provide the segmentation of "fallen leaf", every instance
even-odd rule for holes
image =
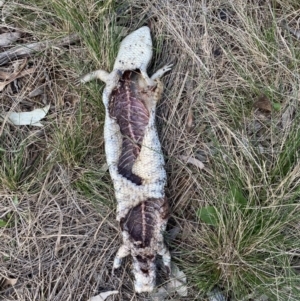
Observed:
[[[273,107],[276,111],[280,111],[281,109],[281,104],[276,102],[273,103]]]
[[[100,171],[102,172],[106,172],[109,168],[107,164],[108,163],[105,163],[101,166]]]
[[[5,283],[4,281],[4,286],[13,286],[17,283],[18,279],[19,278],[6,278]]]
[[[194,118],[193,111],[191,110],[189,110],[187,118],[187,125],[186,123],[187,132],[191,132],[191,130],[195,127]]]
[[[15,125],[27,125],[40,126],[44,126],[39,121],[45,117],[48,112],[50,108],[50,105],[48,105],[41,109],[36,109],[32,111],[28,112],[23,112],[19,113],[15,112],[10,112],[5,116],[1,115],[5,118],[7,117],[9,121],[13,123]]]
[[[45,87],[44,83],[43,85],[40,86],[35,89],[28,94],[29,99],[30,98],[38,96],[44,93]]]
[[[170,280],[167,284],[167,286],[166,288],[169,293],[176,291],[180,296],[187,296],[187,287],[186,283],[187,283],[186,275],[181,271],[180,270],[176,264],[172,262],[171,265],[171,271]]]
[[[10,286],[14,286],[17,283],[18,279],[16,278],[12,278],[0,277],[0,292],[3,289],[5,289]]]
[[[183,155],[179,156],[179,158],[180,159],[186,163],[189,163],[194,165],[201,169],[204,169],[205,168],[204,164],[200,161],[198,159]]]
[[[226,299],[222,292],[217,288],[215,288],[206,295],[208,295],[209,301],[226,301]]]
[[[90,298],[88,301],[102,301],[107,300],[105,299],[111,295],[117,294],[119,292],[115,290],[116,291],[109,291],[101,293],[98,295]]]
[[[0,219],[0,229],[2,227],[6,227],[6,226],[8,222],[3,220],[4,219]]]
[[[177,237],[181,230],[180,227],[176,226],[175,227],[168,231],[168,238],[171,240],[175,240],[176,236]]]
[[[11,73],[5,72],[0,70],[0,79],[3,80],[7,80],[11,77]]]
[[[166,297],[168,297],[169,294],[165,287],[161,287],[159,288],[158,288],[156,292],[150,294],[150,297],[152,301],[164,301]]]
[[[272,104],[271,102],[266,95],[261,95],[258,99],[258,100],[254,102],[253,107],[261,110],[267,112],[271,112],[272,110]]]
[[[4,33],[0,34],[0,47],[8,46],[9,45],[16,41],[21,37],[21,33],[19,32],[6,32],[8,33]]]

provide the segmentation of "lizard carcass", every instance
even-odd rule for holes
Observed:
[[[163,88],[160,78],[163,74],[171,69],[171,65],[167,65],[155,72],[150,78],[147,74],[147,67],[152,57],[152,42],[149,28],[144,26],[128,35],[121,43],[120,48],[112,72],[108,73],[103,70],[98,70],[84,76],[79,80],[83,83],[98,78],[105,82],[106,86],[103,92],[103,101],[106,112],[104,131],[105,147],[106,156],[110,174],[113,182],[117,204],[117,219],[120,223],[122,231],[123,242],[116,255],[113,266],[114,270],[119,268],[123,257],[131,254],[133,259],[133,272],[135,279],[135,292],[151,292],[155,286],[156,272],[155,259],[157,254],[161,255],[166,268],[170,273],[170,254],[165,245],[163,237],[169,212],[168,203],[165,196],[166,173],[164,167],[164,160],[155,125],[155,119],[156,105],[161,96]]]

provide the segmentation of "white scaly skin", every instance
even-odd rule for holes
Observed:
[[[111,177],[113,181],[117,203],[117,220],[119,221],[126,216],[129,210],[149,198],[165,198],[164,188],[166,183],[166,173],[164,167],[164,160],[155,125],[155,121],[156,105],[161,96],[163,88],[160,78],[165,73],[171,69],[171,65],[167,65],[157,71],[150,78],[147,74],[147,68],[152,57],[152,42],[149,28],[144,26],[128,35],[121,43],[120,47],[112,72],[108,73],[103,70],[98,70],[88,74],[80,78],[80,82],[84,83],[96,78],[98,78],[107,84],[103,92],[103,102],[106,110],[104,130],[105,147],[106,157]],[[143,179],[142,185],[136,185],[118,173],[118,162],[121,154],[122,142],[122,137],[119,126],[115,119],[110,118],[109,111],[109,101],[112,92],[117,85],[120,77],[123,72],[127,70],[135,70],[139,69],[146,85],[155,87],[152,97],[147,104],[150,115],[149,122],[146,128],[141,149],[132,169],[133,173]],[[117,253],[114,263],[114,269],[120,267],[122,258],[130,254],[133,256],[133,270],[135,277],[135,290],[138,292],[149,292],[153,290],[155,283],[155,266],[153,261],[148,277],[140,271],[138,263],[135,258],[137,254],[136,248],[130,240],[126,231],[123,231],[123,244]],[[164,244],[162,234],[166,226],[166,220],[159,219],[149,252],[161,255],[166,266],[170,269],[170,255]]]
[[[163,263],[169,273],[171,270],[171,255],[164,242],[163,232],[165,231],[167,220],[161,220],[158,215],[156,228],[150,246],[146,248],[136,248],[135,244],[131,241],[130,237],[126,231],[122,231],[123,243],[119,249],[115,257],[113,267],[114,269],[118,269],[121,265],[123,258],[131,254],[133,259],[133,273],[135,277],[135,281],[134,284],[136,293],[148,292],[152,292],[155,286],[156,277],[156,273],[155,258],[150,262],[149,267],[149,274],[145,275],[141,270],[141,267],[137,259],[138,255],[147,257],[146,256],[150,254],[156,255],[157,254],[162,255]]]

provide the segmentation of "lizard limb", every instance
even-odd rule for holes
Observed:
[[[143,70],[141,70],[141,73],[148,86],[155,86],[156,84],[152,78],[149,78],[149,77],[145,71]]]
[[[119,249],[114,259],[113,268],[113,270],[118,269],[121,265],[123,257],[124,258],[129,255],[130,255],[130,249],[126,246],[123,243]]]
[[[165,65],[165,66],[157,70],[151,77],[152,80],[160,79],[166,72],[170,71],[173,65],[174,64],[168,64],[170,65]]]
[[[168,274],[170,274],[171,270],[171,257],[170,253],[165,244],[164,243],[162,247],[158,252],[158,254],[162,256],[162,258],[163,262]]]
[[[107,82],[109,78],[109,73],[101,69],[94,71],[83,76],[78,79],[79,82],[81,83],[85,83],[95,79],[99,79],[104,82],[107,83]]]

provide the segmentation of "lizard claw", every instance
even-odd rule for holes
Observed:
[[[80,86],[81,83],[82,85],[82,77],[78,77],[80,78],[76,78],[74,82],[75,87],[76,86]]]
[[[167,65],[166,65],[155,72],[151,77],[152,80],[160,79],[164,74],[172,69],[173,64],[169,64]]]
[[[81,83],[76,81],[75,83],[74,81],[74,86],[79,87]]]
[[[173,68],[171,67],[175,64],[167,64],[169,65],[165,65],[162,69],[164,73],[169,71]]]

